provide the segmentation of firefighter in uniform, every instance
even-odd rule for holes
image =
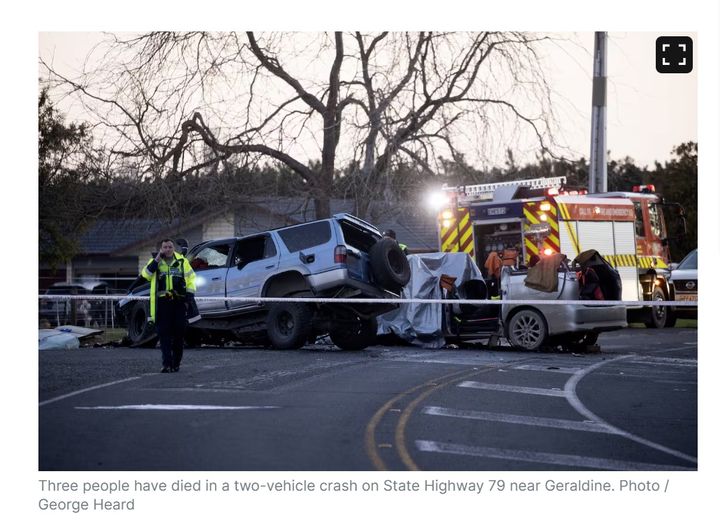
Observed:
[[[178,372],[183,354],[183,342],[186,323],[186,302],[194,300],[195,286],[195,273],[187,260],[180,254],[176,252],[173,241],[165,238],[161,243],[160,250],[155,258],[151,258],[141,272],[141,276],[151,282],[150,293],[150,317],[156,324],[162,352],[162,373]]]

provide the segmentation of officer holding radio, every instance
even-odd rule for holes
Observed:
[[[141,276],[150,282],[150,317],[156,324],[162,352],[162,373],[178,372],[183,355],[184,335],[186,323],[186,303],[194,300],[195,286],[195,273],[187,260],[181,254],[176,252],[173,241],[165,238],[161,243],[160,250],[155,257],[150,259],[141,272]]]

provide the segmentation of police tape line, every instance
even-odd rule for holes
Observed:
[[[317,303],[360,304],[452,304],[475,305],[501,305],[505,304],[518,305],[566,305],[601,306],[650,307],[656,306],[671,307],[698,307],[697,301],[628,301],[606,300],[559,300],[512,299],[496,300],[461,299],[423,299],[389,298],[378,299],[372,298],[327,298],[305,297],[235,297],[219,296],[205,297],[195,296],[196,302],[225,301],[260,304],[277,302],[288,303],[301,303],[306,302]],[[39,300],[108,300],[149,301],[149,296],[115,295],[38,295]]]

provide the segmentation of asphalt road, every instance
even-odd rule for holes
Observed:
[[[180,373],[160,374],[160,351],[122,348],[83,348],[75,351],[40,351],[39,392],[39,470],[466,470],[697,470],[697,329],[640,330],[629,329],[600,336],[601,354],[522,353],[508,349],[459,349],[434,351],[408,347],[375,347],[363,352],[341,352],[331,346],[317,345],[293,352],[238,348],[187,349]]]

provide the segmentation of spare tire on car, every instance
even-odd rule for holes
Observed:
[[[376,284],[385,289],[395,292],[399,292],[410,280],[410,267],[406,256],[396,241],[389,238],[382,238],[375,243],[369,250],[370,263],[375,279]]]

